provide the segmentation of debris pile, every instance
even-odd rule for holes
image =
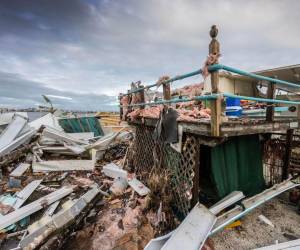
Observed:
[[[97,203],[104,202],[103,197],[109,197],[114,194],[109,188],[109,180],[101,172],[99,163],[108,160],[105,158],[123,159],[132,134],[128,131],[122,130],[99,137],[94,137],[94,133],[89,132],[79,133],[66,133],[59,125],[56,117],[51,113],[29,123],[27,115],[16,113],[9,115],[0,115],[1,126],[0,137],[0,152],[1,180],[0,211],[1,249],[15,248],[20,249],[53,249],[62,246],[77,228],[98,213]],[[148,190],[133,176],[129,174],[125,184],[131,186],[144,196]]]

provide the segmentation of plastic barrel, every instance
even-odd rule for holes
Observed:
[[[231,97],[227,97],[226,100],[226,115],[229,116],[241,116],[242,114],[242,108],[240,103],[240,99],[232,98]]]

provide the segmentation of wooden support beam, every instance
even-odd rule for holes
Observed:
[[[145,93],[143,88],[139,93],[139,102],[141,103],[145,103]],[[145,105],[143,105],[139,107],[141,108],[139,109],[144,109],[145,107]],[[145,86],[141,85],[138,87],[142,88]]]
[[[170,100],[171,98],[171,92],[170,83],[167,83],[163,84],[163,96],[164,100]]]
[[[282,180],[284,180],[288,179],[289,174],[290,170],[290,165],[291,153],[292,147],[293,135],[294,131],[293,129],[289,129],[288,131],[287,129],[286,140],[286,151],[284,163],[283,169]]]
[[[221,119],[222,112],[221,107],[222,99],[218,97],[216,100],[211,101],[211,135],[217,137],[221,136],[220,135]]]
[[[272,103],[267,103],[268,105],[266,111],[266,121],[270,122],[273,121],[274,121],[274,105],[273,107]],[[274,99],[276,98],[275,93],[276,87],[275,89],[275,84],[270,82],[269,81],[267,92],[267,98],[270,99]]]
[[[194,175],[193,180],[192,197],[191,203],[191,207],[194,207],[197,203],[199,201],[200,183],[200,147],[200,143],[197,143],[197,149],[195,155]]]
[[[215,100],[211,101],[211,132],[212,136],[220,136],[220,132],[221,116],[222,113],[221,108],[221,100],[222,99],[218,98]],[[209,54],[210,56],[214,56],[216,59],[220,52],[220,45],[216,38],[218,33],[218,28],[214,25],[213,24],[210,31],[210,35],[212,39],[209,45]],[[211,87],[212,93],[219,93],[219,71],[215,71],[211,73]],[[214,63],[218,63],[217,58]]]
[[[119,115],[121,121],[123,117],[123,109],[121,101],[122,98],[122,94],[121,94],[118,96],[120,108],[119,111]]]

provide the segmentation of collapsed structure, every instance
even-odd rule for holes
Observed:
[[[299,128],[299,101],[297,100],[299,84],[276,78],[276,74],[288,69],[274,69],[274,76],[271,71],[259,72],[268,76],[247,72],[219,64],[220,46],[216,38],[218,31],[214,25],[210,32],[212,40],[209,46],[209,56],[202,69],[172,78],[163,76],[154,84],[144,86],[140,82],[132,83],[131,88],[128,92],[119,96],[121,117],[135,128],[135,141],[132,147],[133,159],[130,166],[146,184],[151,185],[152,176],[156,174],[163,183],[165,175],[173,197],[173,208],[177,215],[188,218],[200,202],[208,205],[214,203],[235,191],[242,191],[244,195],[251,198],[242,201],[242,207],[238,206],[227,213],[227,221],[210,219],[209,211],[202,207],[195,210],[205,212],[209,221],[202,239],[200,235],[192,247],[187,247],[188,238],[182,235],[190,233],[191,228],[183,228],[180,236],[163,238],[159,247],[153,248],[150,244],[148,249],[178,249],[181,241],[185,249],[199,249],[204,243],[206,237],[236,220],[275,195],[264,189],[278,190],[277,194],[299,185],[299,167],[297,158],[298,134],[293,132]],[[176,81],[200,74],[204,75],[204,82],[171,91],[170,84]],[[162,98],[157,98],[158,94],[154,94],[149,98],[147,91],[151,88],[159,88],[163,89]],[[200,223],[198,229],[205,226]],[[164,197],[169,193],[159,195]]]
[[[185,249],[189,250],[210,249],[221,249],[227,242],[217,235],[231,228],[241,229],[241,218],[250,216],[261,207],[266,208],[266,202],[290,190],[291,202],[299,202],[300,195],[299,188],[299,116],[298,85],[286,76],[287,67],[254,74],[219,64],[220,46],[216,38],[218,31],[214,25],[210,32],[212,40],[209,46],[209,55],[202,69],[175,77],[162,76],[156,83],[145,86],[140,82],[133,83],[127,93],[120,95],[120,121],[116,114],[99,113],[95,116],[57,116],[51,113],[30,122],[24,113],[0,114],[0,165],[1,169],[0,222],[0,248],[7,249],[140,249],[152,250]],[[294,208],[281,213],[278,219],[293,219],[288,231],[278,226],[263,213],[255,217],[269,228],[264,228],[263,240],[241,246],[234,242],[227,248],[236,249],[251,249],[272,244],[270,230],[276,231],[275,237],[294,239],[277,245],[279,247],[299,247],[299,218]],[[205,81],[171,90],[170,84],[176,81],[202,74]],[[96,118],[102,119],[102,127]]]

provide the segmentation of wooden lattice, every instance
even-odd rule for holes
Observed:
[[[167,170],[170,176],[170,182],[174,199],[177,209],[181,214],[186,215],[189,211],[191,207],[192,191],[193,185],[194,171],[195,167],[199,167],[199,144],[196,137],[192,135],[184,136],[182,152],[179,153],[173,149],[170,145],[165,143],[162,136],[156,143],[153,139],[153,133],[154,129],[152,127],[142,126],[136,126],[136,136],[134,144],[134,148],[135,152],[134,157],[134,163],[135,171],[146,184],[150,174],[154,172],[158,173],[163,170]]]

